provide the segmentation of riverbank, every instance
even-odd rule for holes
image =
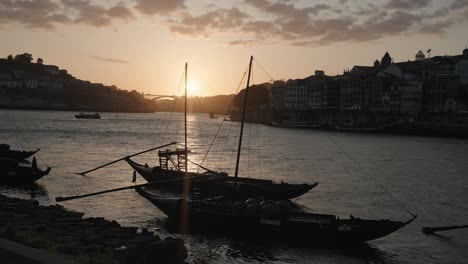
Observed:
[[[153,113],[156,111],[148,109],[149,110],[127,109],[126,111],[122,111],[122,110],[103,107],[90,108],[88,107],[68,107],[60,105],[30,105],[26,106],[16,105],[0,105],[0,109],[9,110],[28,110],[32,111],[36,110],[43,111],[41,110],[52,111],[64,111],[87,112],[112,112],[119,113],[117,112],[132,113]]]
[[[12,198],[0,195],[0,237],[35,248],[43,250],[82,263],[99,263],[104,264],[113,263],[182,263],[187,257],[187,252],[182,239],[168,237],[164,239],[146,229],[139,230],[135,227],[123,227],[115,221],[108,221],[103,218],[83,218],[83,213],[68,211],[59,205],[49,206],[40,206],[37,201]]]
[[[306,129],[317,129],[325,131],[359,133],[399,135],[426,136],[448,138],[468,138],[468,125],[464,124],[449,124],[427,123],[414,123],[374,126],[363,127],[361,126],[342,126],[326,123],[320,124],[316,123],[297,121],[299,122],[284,122],[280,123],[272,122],[267,122],[262,124],[274,127],[283,128]]]

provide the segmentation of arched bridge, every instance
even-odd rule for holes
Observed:
[[[151,100],[155,101],[159,99],[168,98],[176,99],[181,97],[182,96],[168,95],[157,95],[149,94],[145,94],[143,95],[145,99]]]

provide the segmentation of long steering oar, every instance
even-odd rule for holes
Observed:
[[[139,187],[144,187],[162,183],[169,182],[179,181],[187,179],[192,179],[189,177],[183,177],[179,178],[168,180],[157,181],[148,183],[129,186],[112,189],[96,192],[82,195],[65,197],[57,197],[55,198],[56,202],[60,202],[65,201],[77,199],[86,197],[93,196],[106,193],[114,192],[123,190],[132,189]]]
[[[435,232],[451,230],[457,229],[468,228],[468,225],[462,225],[458,226],[451,226],[433,227],[423,227],[422,231],[423,231],[424,234],[433,235],[435,234]]]
[[[156,147],[143,151],[130,155],[124,157],[113,161],[97,167],[93,169],[79,173],[75,173],[83,176],[90,172],[94,171],[107,166],[134,156],[135,156],[148,152],[158,149],[166,147],[171,145],[178,144],[175,141],[168,144]]]

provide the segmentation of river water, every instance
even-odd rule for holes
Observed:
[[[319,186],[294,201],[315,212],[333,214],[343,217],[351,215],[363,218],[405,220],[410,218],[407,209],[420,216],[412,224],[386,237],[370,242],[364,247],[348,249],[331,249],[292,245],[278,241],[252,240],[213,234],[182,235],[189,250],[188,263],[468,263],[468,230],[455,230],[442,233],[449,239],[421,234],[421,227],[428,226],[459,225],[468,224],[468,140],[425,137],[342,133],[310,130],[275,128],[257,124],[246,124],[240,171],[240,175],[291,182],[319,182]],[[37,156],[39,167],[52,166],[51,174],[38,181],[36,186],[28,189],[0,187],[0,193],[14,197],[38,199],[41,204],[55,204],[54,197],[75,195],[131,185],[132,169],[124,161],[84,176],[74,174],[130,154],[175,141],[183,143],[183,115],[175,113],[130,114],[122,113],[104,113],[101,120],[77,120],[72,112],[0,110],[0,143],[7,143],[16,149],[41,149]],[[232,174],[234,170],[239,123],[223,122],[221,118],[210,119],[207,114],[188,114],[188,144],[192,152],[191,159],[215,170],[226,171]],[[124,225],[156,230],[163,236],[170,235],[164,226],[165,215],[131,189],[62,203],[67,208],[85,213],[89,216],[116,220]],[[157,161],[155,153],[149,153],[134,158],[138,162],[153,164]],[[144,179],[138,178],[138,183],[144,183]],[[204,157],[211,144],[211,151]]]

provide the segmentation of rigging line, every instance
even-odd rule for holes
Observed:
[[[224,117],[223,120],[218,128],[217,132],[216,132],[215,136],[212,141],[208,148],[208,149],[200,163],[202,166],[205,161],[207,157],[207,156],[216,140],[217,137],[225,121],[224,122]],[[247,71],[248,70],[245,70],[240,81],[238,86],[235,92],[236,95],[237,94],[241,86],[244,81]],[[235,94],[234,97],[232,98],[227,110],[226,111],[224,115],[225,118],[230,111],[235,99]],[[199,167],[197,170],[198,173],[199,169]]]
[[[238,143],[239,139],[238,141],[239,134],[238,133],[234,133],[234,140],[232,140],[230,150],[231,154],[230,155],[230,159],[229,168],[230,170],[233,166],[236,160],[236,147]],[[234,124],[231,124],[230,128],[232,128],[229,130],[233,131],[235,127],[234,128]]]
[[[256,142],[258,150],[258,155],[259,173],[261,179],[262,177],[262,164],[261,151],[260,140],[260,136],[259,129],[260,131],[260,126],[256,125]]]
[[[168,141],[168,139],[169,135],[173,135],[175,134],[177,137],[177,133],[179,125],[179,120],[176,120],[176,132],[172,134],[170,130],[169,129],[171,123],[172,125],[172,121],[174,121],[173,117],[177,103],[177,98],[174,98],[171,103],[170,106],[169,117],[165,120],[166,122],[165,128],[162,134],[163,141]],[[185,70],[183,70],[181,74],[180,83],[179,81],[179,86],[176,90],[176,95],[179,95],[181,87],[183,82]],[[154,159],[154,163],[157,164],[158,160],[158,156],[156,155]]]
[[[252,147],[251,144],[251,131],[252,123],[249,122],[248,125],[248,134],[249,132],[248,141],[248,145],[247,162],[247,177],[250,178],[250,159]]]
[[[343,153],[350,159],[361,172],[361,174],[365,174],[368,177],[378,186],[386,193],[392,198],[403,208],[409,213],[412,215],[408,208],[401,200],[397,198],[389,191],[382,185],[371,175],[365,170],[361,167],[359,163],[348,153],[342,148],[342,146],[337,143],[332,137],[327,135],[331,142],[337,146],[340,150]]]
[[[264,73],[268,75],[270,79],[270,81],[274,81],[274,78],[266,71],[264,67],[261,66],[255,58],[254,59],[255,63],[262,69]]]

